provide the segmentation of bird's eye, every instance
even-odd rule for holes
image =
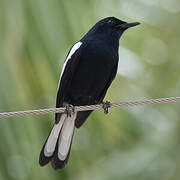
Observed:
[[[115,21],[111,20],[110,19],[107,23],[110,25],[115,25],[116,24]]]

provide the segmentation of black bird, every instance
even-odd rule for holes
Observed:
[[[137,22],[131,23],[124,22],[114,17],[108,17],[101,20],[95,24],[81,40],[76,43],[70,50],[66,58],[60,77],[57,96],[56,103],[56,107],[61,107],[69,104],[74,105],[90,105],[102,102],[109,87],[117,72],[118,62],[119,58],[118,54],[119,44],[119,40],[124,31],[129,28],[141,24]],[[65,167],[69,157],[75,127],[78,128],[83,124],[92,111],[86,111],[84,112],[72,113],[70,117],[65,114],[55,114],[55,123],[40,153],[39,162],[42,167],[51,161],[52,167],[55,169],[61,169]]]

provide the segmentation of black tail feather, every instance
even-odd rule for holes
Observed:
[[[45,156],[44,151],[45,146],[51,132],[51,130],[44,144],[40,153],[39,160],[39,162],[40,166],[44,166],[48,164],[51,160],[53,157],[53,155],[49,157]]]
[[[80,128],[84,122],[85,122],[88,117],[93,111],[83,111],[85,112],[81,111],[83,112],[78,112],[77,115],[75,122],[75,124],[76,128]]]

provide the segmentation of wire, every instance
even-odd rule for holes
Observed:
[[[131,101],[116,103],[109,103],[109,107],[107,108],[120,107],[138,106],[139,106],[151,104],[155,104],[174,103],[180,102],[180,97],[172,97],[168,98],[152,99],[147,100]],[[54,108],[44,109],[32,110],[24,111],[10,112],[6,112],[0,113],[0,119],[2,118],[15,117],[31,115],[39,115],[53,113],[64,113],[66,112],[66,108],[64,107],[60,107],[62,108]],[[91,105],[79,106],[75,106],[74,109],[75,112],[82,111],[95,110],[100,109],[104,109],[104,103],[100,104]]]

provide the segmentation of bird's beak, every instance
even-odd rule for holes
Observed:
[[[128,29],[128,28],[136,26],[140,24],[139,22],[134,22],[132,23],[125,23],[117,26],[120,28],[123,29]]]

